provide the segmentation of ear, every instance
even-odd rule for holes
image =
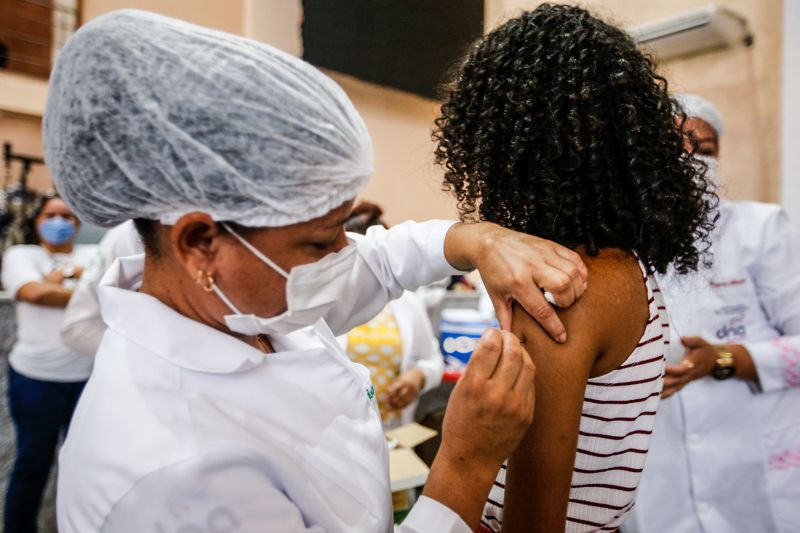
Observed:
[[[175,257],[183,266],[189,275],[194,279],[199,271],[214,276],[213,266],[217,248],[214,244],[215,239],[221,234],[221,227],[209,215],[199,212],[194,212],[182,216],[170,229],[169,234],[171,250]]]

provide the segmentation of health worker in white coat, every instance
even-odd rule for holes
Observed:
[[[765,203],[721,200],[717,227],[711,238],[711,269],[684,278],[669,276],[659,280],[673,326],[672,356],[668,358],[663,395],[640,488],[635,517],[624,530],[645,533],[795,533],[800,531],[800,234],[780,206]],[[695,95],[682,95],[679,99],[686,113],[687,142],[696,145],[696,153],[707,157],[708,172],[715,174],[723,121],[712,103]]]
[[[57,513],[61,533],[172,531],[380,532],[392,530],[387,450],[367,370],[350,362],[333,336],[374,317],[391,298],[461,270],[480,269],[507,328],[513,299],[530,310],[555,337],[565,341],[566,333],[541,293],[549,289],[560,305],[568,305],[586,289],[586,270],[575,254],[557,245],[487,224],[407,223],[357,236],[344,233],[343,222],[372,171],[372,145],[364,123],[340,87],[310,65],[266,45],[153,14],[125,10],[98,17],[78,30],[60,53],[51,77],[44,125],[46,158],[58,187],[69,204],[87,221],[108,226],[134,219],[147,253],[115,261],[98,288],[106,331],[60,458]],[[421,499],[399,529],[408,532],[465,532],[475,528],[496,471],[521,438],[533,418],[533,367],[512,333],[487,331],[451,398],[440,448]]]

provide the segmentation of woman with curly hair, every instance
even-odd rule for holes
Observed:
[[[680,126],[674,119],[676,106],[650,58],[639,52],[628,34],[576,7],[544,4],[505,23],[479,41],[469,52],[436,122],[437,161],[445,167],[445,188],[455,194],[463,220],[487,220],[506,227],[551,239],[576,250],[587,264],[592,285],[578,304],[558,313],[571,333],[568,342],[559,346],[517,305],[512,327],[537,365],[536,389],[537,417],[529,433],[498,474],[482,519],[482,529],[496,531],[615,531],[634,504],[662,386],[668,320],[654,275],[672,268],[681,273],[695,269],[703,256],[713,224],[710,214],[716,202],[703,167],[683,147]]]

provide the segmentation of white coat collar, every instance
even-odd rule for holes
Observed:
[[[265,354],[230,335],[188,318],[149,295],[138,292],[144,268],[144,254],[117,259],[99,283],[98,292],[103,320],[113,330],[138,345],[180,367],[196,371],[215,373],[232,373],[250,369],[265,361]]]

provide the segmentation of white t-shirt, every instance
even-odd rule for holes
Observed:
[[[65,309],[44,306],[15,300],[17,327],[17,339],[10,353],[9,362],[14,370],[28,377],[41,380],[63,382],[76,382],[88,379],[93,365],[92,358],[75,353],[63,344],[59,332]],[[18,245],[8,249],[3,256],[2,271],[2,284],[15,298],[20,288],[30,282],[41,282],[47,274],[58,267],[83,266],[96,254],[97,245],[75,245],[72,254],[54,254],[37,245]],[[74,280],[65,280],[65,287],[74,286]]]

